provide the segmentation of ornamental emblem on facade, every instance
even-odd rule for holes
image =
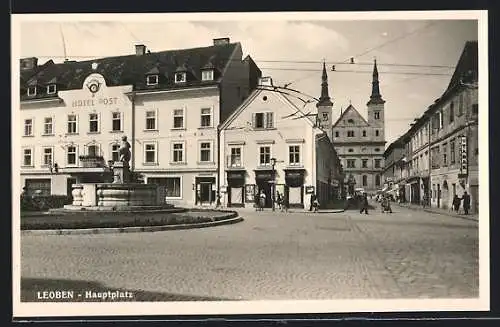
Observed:
[[[93,79],[89,81],[86,86],[92,94],[94,97],[94,94],[98,92],[100,88],[101,83],[97,80],[95,79]]]

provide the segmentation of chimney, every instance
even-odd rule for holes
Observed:
[[[273,82],[271,77],[261,77],[259,80],[259,85],[266,86],[273,86]]]
[[[146,54],[146,46],[142,44],[138,44],[136,45],[135,46],[136,55],[138,56],[141,56],[145,54]]]
[[[213,39],[213,45],[215,46],[226,45],[230,43],[230,38],[215,38],[217,39]]]
[[[20,59],[20,66],[21,70],[27,70],[36,68],[38,65],[38,58],[34,57],[29,57],[31,58],[24,58]]]

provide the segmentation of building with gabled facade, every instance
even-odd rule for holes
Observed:
[[[332,140],[342,162],[344,173],[346,177],[345,184],[347,193],[352,194],[356,188],[361,188],[370,193],[374,192],[382,188],[383,184],[382,178],[384,165],[383,155],[386,141],[385,140],[384,106],[385,102],[382,98],[379,87],[379,79],[377,66],[375,61],[373,70],[372,91],[370,99],[367,103],[367,120],[362,116],[355,107],[350,104],[341,114],[332,127]]]
[[[50,62],[38,67],[35,58],[21,59],[21,73],[20,88],[22,137],[21,142],[21,183],[29,193],[39,189],[45,194],[70,194],[71,184],[90,181],[108,172],[112,161],[118,160],[119,141],[126,135],[131,145],[131,170],[142,176],[144,182],[165,185],[167,192],[167,201],[175,204],[186,205],[215,204],[218,187],[218,127],[256,87],[261,73],[249,55],[244,59],[240,42],[232,43],[228,38],[214,39],[211,46],[155,52],[148,51],[144,45],[136,45],[133,55],[97,59],[89,61],[69,61],[59,64]]]
[[[342,170],[335,150],[327,134],[321,128],[317,127],[316,120],[307,115],[300,109],[284,94],[273,90],[271,78],[263,78],[261,86],[249,96],[221,127],[221,155],[219,161],[225,163],[219,179],[224,182],[222,204],[231,207],[253,207],[255,194],[262,191],[266,194],[266,207],[272,207],[272,196],[275,190],[287,196],[291,207],[309,208],[310,202],[310,194],[315,191],[321,205],[326,206],[330,200],[340,197],[340,187],[342,179]]]

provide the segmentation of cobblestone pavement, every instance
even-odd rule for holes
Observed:
[[[71,280],[95,282],[113,289],[175,294],[194,297],[252,300],[303,299],[454,297],[478,297],[478,230],[475,222],[396,207],[393,214],[383,214],[376,210],[367,215],[354,211],[331,214],[295,213],[286,215],[282,213],[241,211],[245,221],[237,224],[209,228],[148,233],[81,235],[22,235],[21,275],[24,279]]]

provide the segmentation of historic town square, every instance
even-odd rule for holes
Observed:
[[[19,158],[14,187],[21,209],[13,221],[20,234],[19,258],[13,269],[19,280],[20,303],[70,302],[123,302],[398,299],[480,299],[483,280],[483,230],[488,221],[487,195],[480,186],[479,153],[486,154],[479,133],[480,110],[480,64],[481,46],[479,12],[467,19],[359,20],[274,20],[210,21],[196,20],[93,21],[19,20],[20,44],[16,82],[19,86],[19,106],[14,109],[18,142],[15,146]],[[54,35],[50,45],[43,42],[45,33]],[[185,36],[174,36],[181,29]]]

